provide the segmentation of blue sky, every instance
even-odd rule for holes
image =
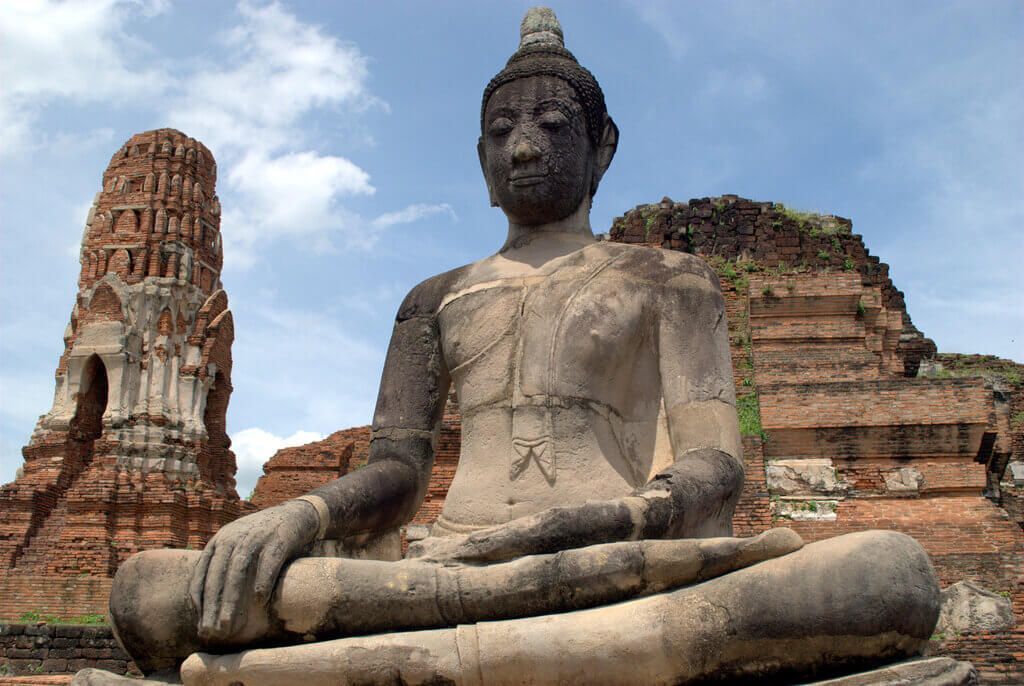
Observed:
[[[240,461],[239,492],[247,494],[272,451],[369,420],[394,312],[405,292],[421,279],[492,253],[505,237],[503,216],[489,206],[475,153],[481,89],[515,49],[525,2],[193,2],[90,0],[68,3],[15,0],[0,5],[0,483],[12,480],[35,421],[52,403],[53,376],[76,291],[78,245],[87,210],[111,154],[135,131],[173,126],[206,143],[218,161],[225,253],[224,281],[236,322],[234,388],[227,422]],[[872,252],[888,263],[915,322],[943,351],[989,353],[1024,361],[1021,259],[1024,254],[1024,4],[1017,2],[622,2],[583,0],[554,3],[570,50],[597,75],[622,134],[618,154],[595,200],[595,232],[636,204],[728,193],[851,217]]]

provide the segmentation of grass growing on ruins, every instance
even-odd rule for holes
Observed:
[[[756,270],[747,268],[748,261],[742,264],[730,261],[718,255],[712,255],[707,261],[717,273],[720,279],[732,285],[737,292],[743,292],[749,287],[749,281],[746,274]]]
[[[982,377],[991,381],[999,381],[1016,386],[1024,385],[1024,366],[1011,360],[1004,359],[990,355],[963,355],[955,353],[939,353],[935,359],[943,367],[934,375],[938,378]]]
[[[748,436],[755,436],[764,441],[769,440],[769,435],[763,430],[761,419],[758,394],[755,392],[737,398],[736,405],[741,435]]]
[[[850,233],[850,226],[829,215],[825,215],[815,212],[799,210],[788,207],[781,203],[774,203],[773,207],[776,212],[796,223],[799,229],[806,232],[814,238],[822,235],[833,236]],[[774,224],[773,228],[780,228]]]

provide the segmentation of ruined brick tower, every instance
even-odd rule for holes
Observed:
[[[235,461],[226,432],[225,417],[231,390],[233,323],[219,276],[223,260],[219,202],[215,192],[216,164],[207,147],[173,128],[135,134],[112,158],[87,219],[81,247],[79,289],[57,371],[53,407],[41,417],[24,452],[23,474],[0,492],[0,612],[14,601],[34,610],[49,604],[33,592],[43,578],[111,577],[119,563],[138,550],[161,547],[201,547],[220,526],[238,516],[242,507],[235,489]],[[67,596],[63,611],[89,611],[76,597],[105,600],[105,595],[63,583]],[[38,580],[30,587],[7,587],[28,578]]]

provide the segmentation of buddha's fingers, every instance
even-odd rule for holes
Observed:
[[[641,542],[645,563],[644,571],[645,591],[651,593],[707,580],[760,562],[792,553],[803,547],[803,541],[797,533],[788,528],[774,528],[750,538],[723,538],[668,540],[650,540]]]

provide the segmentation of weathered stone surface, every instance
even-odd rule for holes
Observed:
[[[800,460],[773,460],[766,465],[767,483],[772,492],[782,495],[804,494],[815,495],[836,495],[848,489],[848,485],[837,480],[835,468],[830,459],[813,458]]]
[[[886,487],[889,491],[894,493],[905,492],[915,492],[919,491],[925,480],[920,470],[913,467],[904,467],[892,471],[884,475]]]
[[[948,632],[965,633],[1008,630],[1014,627],[1016,623],[1010,598],[996,594],[968,581],[964,581],[952,585],[941,592],[941,611],[936,631],[942,633]]]

